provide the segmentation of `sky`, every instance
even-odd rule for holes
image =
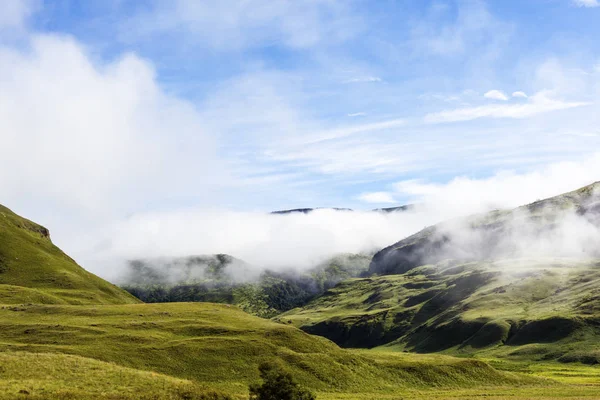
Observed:
[[[361,210],[412,203],[444,204],[441,211],[417,222],[386,221],[390,230],[370,220],[353,226],[354,238],[335,248],[351,251],[360,231],[375,232],[378,246],[440,219],[498,207],[511,207],[574,189],[600,179],[600,2],[596,0],[380,0],[224,0],[220,1],[174,0],[3,0],[0,4],[0,203],[50,228],[54,241],[91,271],[107,276],[108,259],[140,256],[154,249],[179,249],[176,254],[228,251],[227,238],[238,235],[241,244],[266,224],[254,216],[273,210],[306,207],[346,207]],[[314,232],[295,229],[296,221],[270,228],[264,243],[287,232],[300,240]],[[223,241],[210,248],[199,244],[222,229]],[[348,220],[330,223],[329,231],[347,229]]]

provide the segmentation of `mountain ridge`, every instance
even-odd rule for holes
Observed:
[[[349,208],[327,207],[315,207],[313,208],[299,208],[284,210],[279,210],[270,212],[270,214],[279,215],[297,214],[298,213],[304,214],[308,214],[314,211],[320,210],[324,210],[348,212],[353,212],[356,210]],[[398,212],[402,212],[411,210],[415,208],[415,204],[406,204],[408,205],[395,206],[393,207],[379,208],[368,210],[368,212],[380,212],[387,213]]]
[[[427,228],[382,250],[373,257],[368,277],[344,281],[307,305],[277,316],[276,320],[297,326],[309,333],[325,336],[343,347],[359,347],[423,353],[440,352],[457,355],[477,355],[516,360],[530,359],[600,364],[600,352],[586,350],[597,346],[600,335],[600,256],[598,243],[600,222],[599,182],[573,191],[511,210],[499,210],[444,222]],[[576,236],[574,240],[590,239],[581,249],[557,248],[572,236],[586,233],[590,237]],[[542,240],[544,247],[535,241]]]
[[[484,236],[480,242],[470,243],[472,254],[465,257],[465,261],[483,259],[497,251],[495,242],[501,236],[507,233],[503,230],[509,221],[516,225],[515,229],[520,229],[519,225],[542,225],[562,212],[570,212],[590,219],[593,224],[600,226],[600,182],[596,182],[579,189],[510,210],[495,210],[485,213],[457,218],[428,227],[381,250],[374,255],[368,272],[374,275],[383,275],[406,272],[415,267],[423,264],[440,262],[446,253],[446,249],[455,246],[453,235],[457,222],[461,225],[458,230],[470,229],[477,235]],[[459,246],[466,243],[458,243]]]

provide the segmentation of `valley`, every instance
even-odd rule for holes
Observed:
[[[249,385],[259,380],[258,366],[265,361],[275,362],[323,399],[506,399],[597,398],[600,394],[600,258],[595,258],[595,247],[579,258],[555,248],[554,254],[526,256],[509,241],[498,240],[517,233],[520,225],[552,240],[563,219],[560,213],[573,211],[587,223],[597,224],[594,185],[526,208],[532,211],[515,224],[508,211],[467,218],[470,235],[452,236],[458,231],[433,226],[374,255],[339,255],[303,273],[262,272],[255,280],[240,281],[236,270],[252,270],[241,260],[225,255],[133,261],[127,292],[87,272],[51,243],[48,230],[3,208],[0,220],[0,289],[0,398],[63,399],[247,399]],[[144,304],[129,293],[151,302]]]

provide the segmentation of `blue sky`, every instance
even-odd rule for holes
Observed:
[[[443,182],[459,175],[478,177],[492,175],[499,169],[525,170],[540,164],[581,156],[599,142],[595,139],[559,140],[537,131],[525,139],[517,132],[534,120],[570,115],[574,108],[585,108],[592,93],[577,93],[567,87],[558,94],[557,87],[597,69],[600,8],[593,1],[549,0],[511,1],[346,1],[320,0],[301,2],[235,1],[213,2],[191,1],[43,1],[9,0],[24,4],[33,11],[23,22],[28,34],[51,34],[75,40],[96,68],[118,61],[131,53],[153,69],[155,84],[166,94],[190,103],[212,127],[210,134],[218,138],[215,151],[241,177],[274,181],[294,194],[269,201],[254,199],[251,204],[258,208],[310,205],[356,205],[362,193],[387,190],[394,182],[412,179]],[[534,106],[515,122],[512,111],[497,117],[482,108],[483,117],[463,116],[459,122],[451,114],[465,108],[526,106],[536,94],[546,91],[553,107]],[[196,200],[185,192],[173,201],[189,205]],[[450,113],[438,121],[430,116],[443,112]],[[496,90],[496,98],[485,98],[485,93]],[[523,92],[530,98],[510,96],[514,92]],[[396,193],[397,202],[407,201],[406,196]],[[238,208],[236,201],[221,199]]]
[[[167,213],[189,208],[257,211],[310,206],[329,206],[368,209],[449,196],[459,205],[467,194],[497,191],[495,206],[507,206],[553,194],[600,179],[595,170],[600,142],[600,3],[595,0],[380,0],[311,0],[145,1],[5,0],[0,13],[0,127],[5,145],[0,150],[0,183],[4,189],[2,202],[41,222],[59,226],[59,239],[77,249],[83,227],[101,221],[117,221],[141,213]],[[85,240],[98,242],[97,231]]]

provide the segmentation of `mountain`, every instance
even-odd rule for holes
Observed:
[[[600,251],[598,190],[600,185],[596,183],[578,190],[509,211],[497,211],[447,222],[428,228],[381,251],[374,256],[370,266],[371,277],[345,281],[303,307],[292,310],[277,317],[278,321],[295,325],[307,332],[324,336],[345,347],[363,347],[424,353],[439,352],[461,355],[474,355],[515,360],[545,360],[574,361],[592,364],[600,363],[600,336]]]
[[[60,304],[121,304],[139,302],[135,298],[119,288],[86,271],[51,242],[49,230],[33,222],[19,216],[4,206],[0,206],[0,304],[29,303]]]
[[[285,210],[273,211],[272,210],[271,214],[279,215],[298,214],[298,213],[303,214],[308,214],[314,211],[318,210],[322,210],[345,211],[353,211],[352,209],[346,208],[335,208],[319,207],[317,208],[301,208]]]
[[[142,285],[167,285],[188,284],[208,282],[216,284],[221,283],[247,282],[258,278],[257,268],[241,260],[226,254],[215,254],[213,255],[199,255],[184,257],[162,257],[150,259],[138,259],[130,260],[121,281],[131,284]]]
[[[241,260],[225,254],[209,255],[173,258],[162,258],[129,261],[125,276],[120,279],[123,288],[144,302],[157,303],[186,301],[234,304],[248,312],[263,317],[271,317],[284,311],[303,305],[343,280],[359,276],[367,271],[371,257],[359,254],[339,254],[306,270],[285,269],[280,271],[275,271],[251,265]]]
[[[511,210],[498,210],[483,214],[449,221],[427,228],[380,251],[374,256],[369,270],[371,274],[380,275],[403,273],[420,265],[435,263],[448,258],[472,261],[520,256],[530,256],[536,250],[522,245],[540,239],[551,239],[554,234],[566,231],[570,228],[587,228],[587,223],[596,227],[600,226],[600,183],[595,183],[578,190]],[[600,254],[600,248],[591,249],[594,256]],[[565,237],[555,237],[554,241],[569,240]],[[556,255],[573,255],[566,252],[561,254],[557,250]],[[557,243],[560,249],[563,244]]]
[[[380,212],[390,213],[395,212],[401,212],[410,211],[415,209],[415,205],[413,204],[407,204],[409,205],[404,205],[395,207],[391,207],[374,209],[371,211]]]
[[[294,214],[300,213],[301,214],[308,214],[314,211],[319,210],[347,211],[353,212],[355,210],[348,208],[341,208],[321,207],[316,208],[301,208],[285,210],[276,211],[272,211],[271,214],[281,215]],[[402,206],[383,208],[374,209],[369,211],[376,212],[383,212],[387,213],[396,212],[403,212],[408,211],[414,209],[414,205],[402,205]]]

